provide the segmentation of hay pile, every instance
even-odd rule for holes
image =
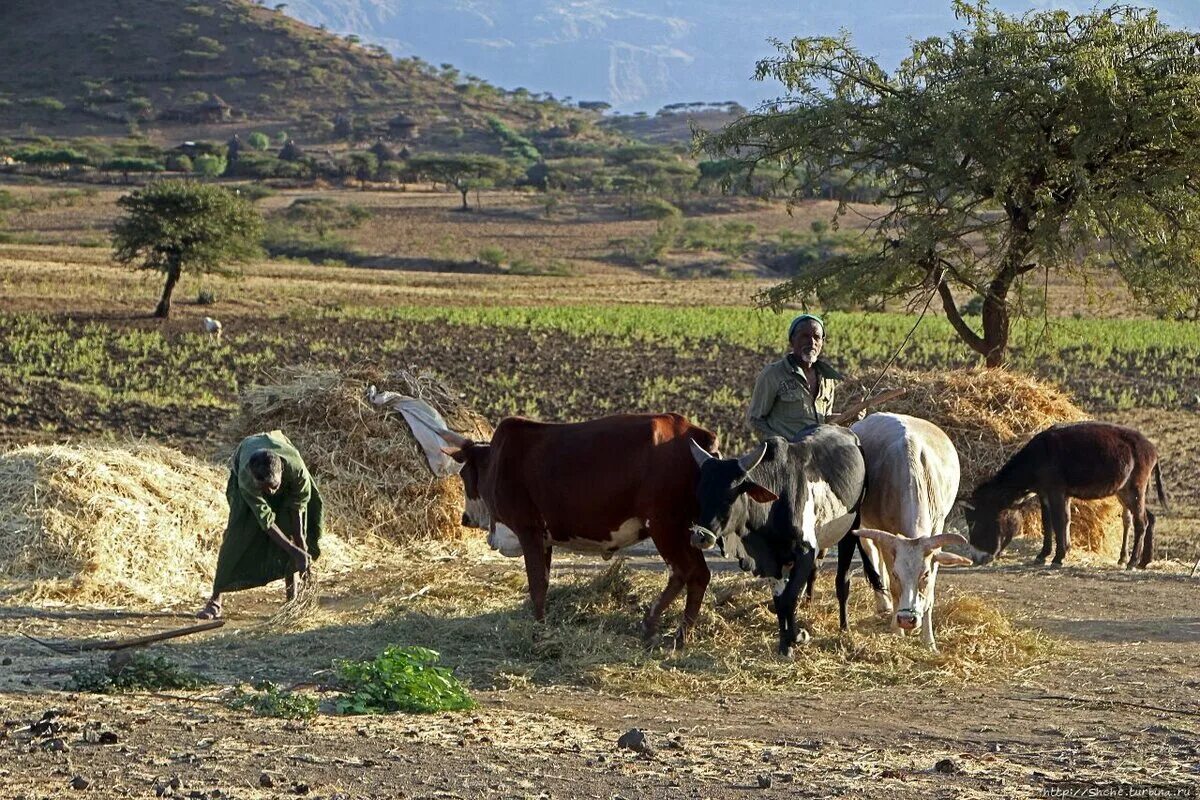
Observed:
[[[880,410],[911,415],[930,420],[943,429],[957,448],[962,470],[960,497],[967,497],[978,483],[994,474],[1007,459],[1037,433],[1055,423],[1088,419],[1089,415],[1074,404],[1063,391],[1034,378],[1002,370],[978,369],[925,373],[890,370],[875,392],[898,388],[908,389],[908,395],[885,404]],[[1071,546],[1113,558],[1119,552],[1121,533],[1121,508],[1114,498],[1097,501],[1072,501]],[[1022,507],[1022,536],[1041,538],[1041,517],[1035,501]],[[844,394],[847,404],[860,400],[878,375],[863,375],[861,383]]]
[[[281,429],[296,445],[319,486],[324,501],[326,526],[351,542],[409,543],[423,538],[449,539],[459,537],[463,501],[461,481],[457,477],[441,478],[433,476],[425,456],[402,415],[372,406],[364,397],[368,385],[417,397],[439,410],[451,428],[466,435],[487,439],[491,429],[430,374],[296,369],[281,375],[276,384],[252,387],[242,395],[240,411],[228,432],[235,440],[264,430]]]
[[[777,657],[777,622],[766,603],[771,594],[767,582],[742,574],[714,574],[692,643],[681,654],[662,648],[646,651],[641,638],[641,610],[664,589],[663,573],[635,568],[619,556],[604,570],[587,575],[564,570],[551,578],[545,623],[532,621],[523,571],[512,562],[485,556],[479,543],[466,541],[447,545],[460,555],[447,561],[417,560],[377,599],[383,622],[370,628],[379,641],[400,641],[432,648],[475,688],[522,689],[537,686],[585,686],[624,695],[686,696],[832,690],[897,685],[951,685],[1001,678],[1047,663],[1057,645],[1042,633],[1017,626],[990,602],[948,586],[940,587],[934,622],[940,653],[929,652],[916,636],[900,638],[887,632],[888,622],[874,613],[874,596],[857,581],[851,599],[851,636],[841,635],[832,576],[827,569],[820,574],[815,602],[799,612],[799,619],[812,625],[814,640],[789,660]],[[679,599],[662,621],[663,645],[677,626],[683,606]],[[360,629],[341,649],[368,652],[377,644],[364,642]]]
[[[127,446],[31,446],[0,454],[0,577],[24,584],[18,595],[27,600],[47,599],[129,606],[165,603],[193,597],[210,587],[219,541],[228,514],[223,492],[227,473],[167,447],[140,443]]]

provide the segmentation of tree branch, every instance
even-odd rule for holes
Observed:
[[[935,277],[937,281],[937,289],[949,322],[961,339],[980,355],[986,355],[986,348],[983,338],[977,334],[970,328],[962,317],[943,274],[939,270]]]

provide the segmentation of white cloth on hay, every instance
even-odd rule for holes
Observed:
[[[462,466],[441,450],[447,444],[435,431],[448,429],[447,424],[438,411],[426,402],[417,398],[387,391],[379,391],[373,385],[368,388],[367,395],[368,401],[377,406],[386,406],[400,413],[404,418],[427,458],[430,468],[434,475],[442,477],[458,474]]]

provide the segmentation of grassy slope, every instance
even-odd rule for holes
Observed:
[[[0,91],[0,133],[51,132],[56,136],[124,132],[129,118],[138,118],[143,126],[196,127],[159,119],[161,114],[195,106],[194,93],[217,94],[233,108],[235,118],[260,123],[328,120],[339,112],[367,116],[381,124],[402,111],[427,126],[459,126],[468,132],[483,128],[486,115],[497,114],[516,127],[545,126],[577,112],[555,104],[507,98],[492,90],[460,92],[449,79],[411,60],[396,60],[377,50],[358,46],[266,8],[241,0],[60,0],[51,14],[35,0],[7,0],[0,32],[0,72],[6,76]]]

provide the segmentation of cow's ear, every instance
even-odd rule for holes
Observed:
[[[779,499],[778,495],[766,488],[753,482],[747,482],[747,488],[746,493],[754,500],[760,503],[770,503]]]
[[[933,555],[933,560],[943,567],[965,566],[972,566],[974,562],[970,559],[957,554],[945,551],[939,551]]]

